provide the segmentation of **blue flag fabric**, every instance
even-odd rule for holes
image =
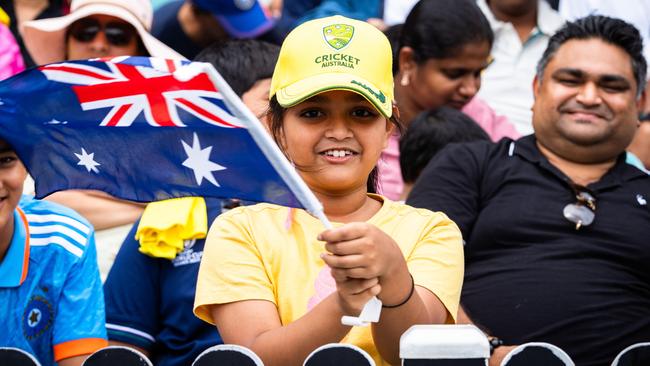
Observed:
[[[259,122],[250,113],[210,65],[139,57],[123,57],[111,59],[67,62],[47,65],[24,72],[0,83],[0,137],[12,145],[35,180],[36,196],[40,198],[56,191],[68,189],[97,189],[128,200],[144,202],[184,196],[208,196],[274,203],[286,206],[308,208],[309,200],[315,200],[302,181],[292,182],[297,176]]]

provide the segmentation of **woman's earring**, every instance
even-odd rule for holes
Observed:
[[[408,74],[405,73],[402,77],[400,81],[400,85],[403,86],[407,86],[409,85],[409,81]]]

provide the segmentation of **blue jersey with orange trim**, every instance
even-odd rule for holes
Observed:
[[[10,346],[22,349],[36,356],[42,365],[52,365],[62,359],[92,352],[106,345],[105,315],[103,295],[96,257],[93,229],[87,221],[73,211],[60,205],[23,196],[14,214],[14,234],[9,247],[0,265],[0,311],[3,315],[0,324],[0,346]]]

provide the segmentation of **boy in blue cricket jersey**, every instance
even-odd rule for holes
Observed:
[[[22,187],[27,173],[12,147],[0,138],[0,306],[2,317],[0,324],[0,346],[20,348],[34,355],[42,365],[80,366],[86,356],[107,345],[106,337],[104,303],[96,256],[93,229],[87,221],[73,211],[53,203],[22,196]]]

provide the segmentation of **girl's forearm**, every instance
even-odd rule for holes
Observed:
[[[261,358],[266,366],[281,366],[302,365],[306,357],[315,349],[325,344],[339,342],[350,331],[351,327],[342,325],[340,320],[343,315],[337,302],[336,292],[326,298],[310,311],[300,318],[287,325],[267,331],[258,335],[249,347]]]

